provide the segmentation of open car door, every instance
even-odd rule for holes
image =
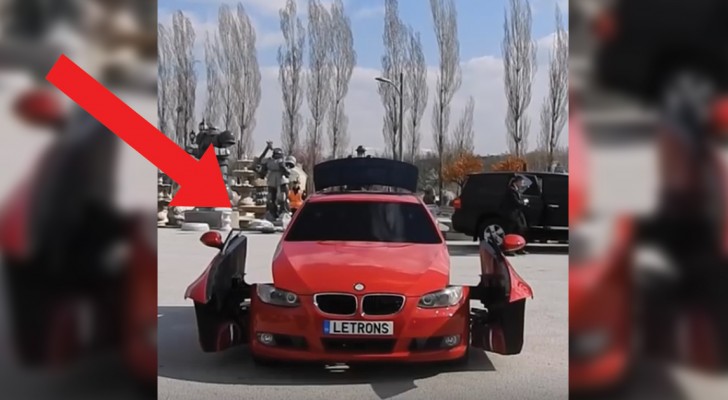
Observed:
[[[220,251],[213,259],[203,274],[188,287],[184,297],[194,301],[200,344],[204,352],[217,352],[248,342],[250,286],[244,281],[247,250],[247,237],[240,231],[233,230],[228,236],[224,243],[220,243]]]
[[[518,235],[507,235],[502,242],[494,238],[487,238],[480,242],[481,279],[478,286],[471,288],[471,299],[480,301],[483,305],[483,309],[474,308],[472,314],[471,340],[473,346],[488,351],[505,355],[519,354],[522,350],[524,338],[525,304],[528,297],[533,298],[532,289],[515,271],[503,253],[503,248],[521,247],[525,246],[525,240]]]

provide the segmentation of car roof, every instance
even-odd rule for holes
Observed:
[[[330,202],[363,201],[380,202],[401,203],[420,204],[421,200],[415,195],[410,193],[378,192],[351,191],[351,192],[317,193],[309,197],[308,202]]]

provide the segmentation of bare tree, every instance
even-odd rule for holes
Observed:
[[[456,8],[452,0],[430,0],[436,38],[438,44],[440,60],[436,80],[435,100],[432,121],[433,137],[439,162],[439,197],[443,199],[443,183],[442,175],[448,142],[448,133],[450,118],[450,104],[455,93],[460,88],[462,81],[460,62],[459,45]]]
[[[217,51],[217,66],[220,73],[220,77],[221,89],[219,94],[221,99],[221,109],[220,109],[223,128],[232,132],[237,132],[237,119],[238,93],[235,89],[234,83],[237,76],[239,76],[238,68],[240,67],[239,56],[239,47],[237,42],[236,27],[237,23],[235,15],[228,5],[222,5],[219,10],[218,19],[218,33],[216,49]]]
[[[407,70],[408,74],[405,83],[406,96],[410,102],[409,111],[405,134],[407,149],[406,153],[411,161],[415,162],[417,158],[421,142],[420,123],[427,105],[429,92],[427,84],[427,67],[419,32],[414,32],[411,26],[408,30],[407,55]]]
[[[184,147],[188,146],[188,133],[193,131],[195,123],[194,117],[197,80],[194,68],[195,61],[193,51],[196,36],[191,21],[181,11],[177,11],[173,16],[172,36],[173,40],[173,52],[175,56],[174,70],[176,77],[177,97],[175,103],[176,120],[175,127],[175,135],[177,143]]]
[[[329,120],[330,126],[329,136],[332,158],[342,156],[348,146],[349,140],[347,128],[348,122],[344,107],[344,99],[348,91],[350,81],[356,61],[357,55],[354,49],[353,37],[350,20],[345,14],[342,0],[335,0],[331,7],[331,26],[330,33],[331,37],[332,83],[332,101]]]
[[[174,70],[175,57],[174,56],[172,39],[170,31],[167,27],[162,24],[158,24],[158,84],[157,93],[158,129],[173,140],[177,140],[174,124],[172,122],[172,118],[175,113],[176,105],[176,78]]]
[[[558,148],[561,134],[565,126],[567,119],[568,85],[568,34],[565,30],[563,23],[561,11],[557,4],[555,13],[556,23],[556,29],[554,41],[554,47],[550,54],[549,79],[549,91],[543,102],[540,116],[541,120],[541,127],[539,139],[539,149],[545,153],[547,158],[547,165],[551,165],[555,160],[555,152]]]
[[[219,126],[222,104],[221,98],[222,88],[221,79],[217,61],[219,52],[219,42],[208,32],[206,37],[205,46],[205,60],[207,84],[207,97],[203,116],[207,123],[213,126]]]
[[[474,139],[473,122],[475,102],[472,96],[470,96],[461,116],[454,130],[453,134],[452,147],[451,147],[453,156],[458,157],[462,156],[464,154],[473,154],[474,150]]]
[[[253,139],[252,134],[256,124],[256,113],[261,101],[261,74],[257,56],[255,31],[243,5],[239,3],[237,7],[236,23],[234,32],[238,48],[235,54],[237,66],[235,71],[233,84],[238,103],[237,111],[239,135],[234,155],[238,157],[250,155],[253,149]]]
[[[309,173],[313,172],[313,168],[322,158],[324,144],[323,140],[324,120],[331,102],[331,57],[330,53],[331,45],[331,17],[326,7],[322,5],[320,0],[309,0],[308,7],[309,68],[307,74],[307,93],[308,107],[311,113],[311,117],[308,123],[306,146],[306,160]]]
[[[532,38],[532,18],[529,0],[509,0],[509,6],[510,12],[506,11],[504,25],[504,34],[502,46],[504,69],[504,84],[507,103],[506,126],[508,143],[511,154],[517,157],[523,157],[528,147],[528,136],[530,132],[530,121],[526,113],[532,97],[532,83],[537,67],[536,59],[537,49],[536,43]]]
[[[391,153],[394,159],[396,155],[398,146],[398,135],[401,130],[399,126],[399,102],[403,96],[404,103],[403,112],[407,111],[407,104],[406,93],[399,94],[395,86],[399,86],[404,70],[406,46],[406,28],[398,16],[398,0],[385,0],[385,24],[383,38],[385,53],[382,58],[382,77],[396,84],[379,84],[379,92],[385,111],[384,116],[383,133],[386,151]]]
[[[283,100],[283,110],[281,140],[284,152],[300,158],[300,145],[299,136],[302,122],[300,112],[304,95],[303,78],[302,74],[305,39],[306,33],[301,19],[297,17],[297,9],[295,0],[288,0],[285,8],[279,11],[281,29],[284,39],[284,44],[278,48],[279,79]]]

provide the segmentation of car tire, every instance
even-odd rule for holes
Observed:
[[[502,242],[506,233],[505,230],[505,225],[501,218],[490,218],[481,222],[478,227],[478,240],[484,240],[487,234],[495,234],[499,235]]]

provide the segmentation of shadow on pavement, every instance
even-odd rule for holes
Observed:
[[[569,251],[569,245],[557,245],[535,244],[528,244],[525,249],[528,253],[532,254],[555,255],[568,255]],[[479,245],[475,242],[471,244],[448,244],[448,249],[450,256],[477,256],[479,253]]]
[[[309,364],[286,364],[268,368],[258,367],[253,364],[246,347],[235,348],[219,353],[203,353],[199,348],[194,311],[192,307],[159,307],[158,330],[158,375],[162,377],[190,381],[219,384],[256,385],[329,385],[370,384],[374,392],[383,399],[395,396],[416,388],[415,381],[444,373],[466,371],[495,371],[495,367],[483,351],[471,351],[469,364],[465,368],[439,364],[407,364],[404,369],[401,364],[371,364],[355,365],[347,369],[327,369],[322,366],[313,366]]]

